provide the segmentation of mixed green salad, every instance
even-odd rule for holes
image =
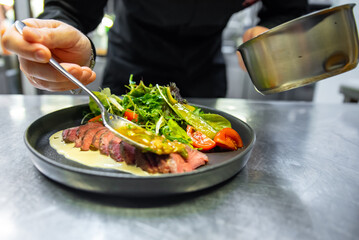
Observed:
[[[134,122],[147,130],[164,137],[171,141],[175,141],[186,144],[199,150],[206,151],[210,151],[216,148],[231,150],[236,150],[244,145],[237,132],[231,128],[231,123],[225,118],[217,114],[209,113],[205,113],[201,108],[191,105],[184,99],[180,95],[179,90],[173,82],[167,86],[151,85],[147,86],[141,81],[138,85],[130,79],[128,87],[128,93],[120,97],[111,93],[109,88],[102,89],[101,91],[95,91],[94,93],[109,112],[126,118]],[[92,118],[88,121],[101,121],[100,110],[95,102],[90,98],[89,107],[92,112],[87,115],[87,119]]]

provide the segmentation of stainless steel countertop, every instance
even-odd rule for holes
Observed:
[[[31,154],[25,146],[23,139],[25,129],[36,119],[50,112],[69,106],[87,102],[87,97],[0,95],[0,133],[0,239],[168,239],[348,239],[358,239],[359,230],[359,104],[317,104],[298,102],[272,102],[250,101],[235,99],[193,99],[192,102],[214,107],[230,113],[247,122],[257,133],[257,141],[247,166],[235,177],[219,186],[201,192],[162,199],[134,199],[92,194],[78,191],[65,187],[50,180],[40,173],[32,164],[30,158]]]

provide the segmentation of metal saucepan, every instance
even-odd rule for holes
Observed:
[[[239,46],[238,50],[241,54],[250,77],[254,85],[259,92],[265,95],[284,91],[303,86],[347,71],[356,67],[358,63],[358,34],[355,21],[353,14],[353,8],[356,4],[347,4],[318,11],[293,20],[278,26],[248,41]]]

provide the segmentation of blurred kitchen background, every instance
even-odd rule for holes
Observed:
[[[345,101],[347,91],[355,95],[359,98],[359,68],[350,71],[304,87],[273,95],[263,96],[256,91],[253,86],[247,73],[239,68],[236,55],[236,48],[242,43],[242,36],[245,30],[255,25],[258,21],[256,14],[260,7],[260,2],[251,7],[233,15],[223,33],[223,38],[222,51],[224,55],[227,66],[228,89],[227,98],[237,98],[261,100],[313,101],[319,103],[339,103]],[[30,85],[19,69],[16,56],[6,53],[0,49],[0,94],[54,94],[47,92],[37,90]],[[106,62],[107,42],[107,32],[111,28],[113,20],[113,10],[117,0],[108,0],[108,4],[106,8],[104,17],[102,22],[95,31],[89,34],[97,49],[97,59],[95,69],[97,76],[96,82],[89,85],[90,89],[97,91],[102,80],[104,67]],[[8,25],[13,23],[15,19],[24,19],[30,17],[35,17],[43,11],[43,0],[0,0],[0,23]],[[355,3],[359,5],[359,0],[354,0],[350,1],[344,0],[309,0],[310,6],[310,11],[315,11],[324,8],[350,3]],[[359,21],[359,6],[355,6],[354,11],[357,25]],[[68,92],[54,93],[57,94],[69,94]]]

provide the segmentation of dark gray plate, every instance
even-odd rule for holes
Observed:
[[[25,141],[26,145],[33,154],[32,160],[37,169],[46,176],[53,180],[73,188],[93,192],[99,193],[141,197],[142,196],[151,197],[192,192],[204,189],[220,183],[228,179],[238,173],[246,164],[249,158],[255,142],[255,134],[249,125],[229,114],[213,109],[202,106],[200,106],[205,112],[217,113],[225,117],[232,123],[232,127],[239,132],[244,144],[244,148],[237,151],[210,153],[208,154],[209,162],[206,166],[201,167],[192,172],[177,174],[165,174],[157,176],[137,176],[119,171],[88,167],[68,159],[56,152],[49,144],[49,138],[53,133],[66,128],[79,125],[84,113],[88,111],[88,104],[63,109],[41,117],[30,125],[25,133]]]

